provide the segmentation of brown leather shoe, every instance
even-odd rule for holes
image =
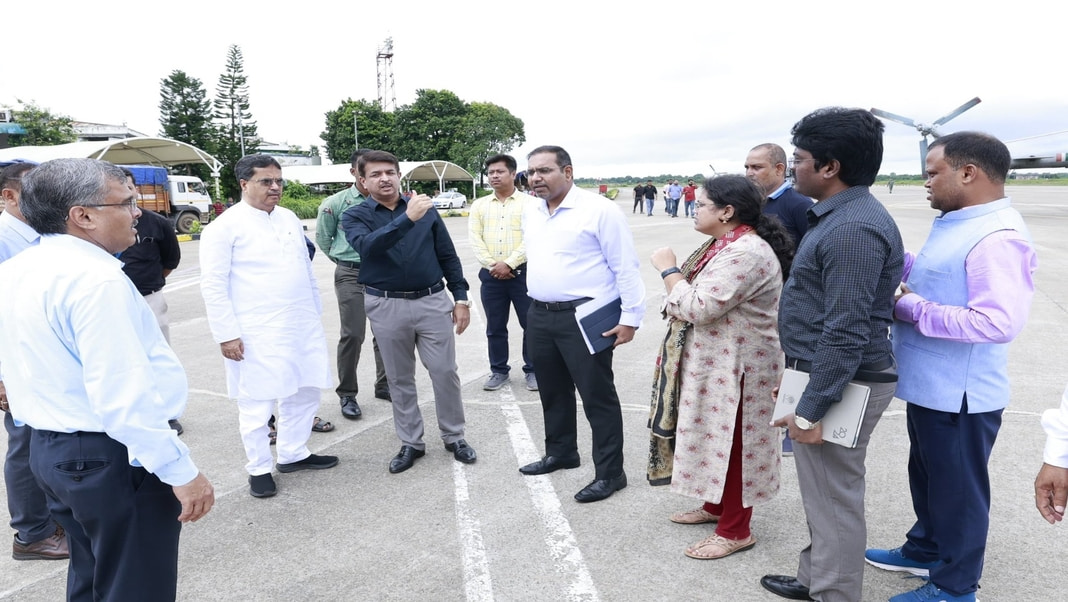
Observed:
[[[17,534],[14,538],[12,557],[16,560],[54,560],[69,559],[68,543],[63,528],[58,525],[56,531],[50,536],[36,542],[26,544],[19,541]]]

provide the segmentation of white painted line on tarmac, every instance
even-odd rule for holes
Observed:
[[[545,541],[558,572],[570,580],[566,596],[566,600],[595,602],[600,600],[598,592],[585,562],[567,518],[563,514],[559,499],[547,475],[523,477],[536,511],[546,530]],[[507,423],[508,432],[520,466],[535,461],[541,457],[534,444],[519,407],[513,403],[501,407]],[[509,391],[504,396],[514,398],[509,387],[505,388]]]
[[[455,491],[457,525],[462,546],[462,553],[464,568],[464,581],[467,602],[490,602],[494,600],[493,589],[486,552],[483,542],[480,523],[472,514],[469,504],[469,490],[463,463],[454,462],[453,471]]]

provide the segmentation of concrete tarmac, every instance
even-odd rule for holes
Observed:
[[[462,466],[443,449],[436,427],[429,378],[419,373],[420,400],[426,426],[427,455],[405,474],[388,474],[388,460],[399,450],[389,402],[371,398],[375,370],[368,341],[360,367],[362,420],[343,419],[334,390],[323,390],[319,415],[338,427],[332,432],[311,434],[311,451],[341,456],[333,470],[275,474],[280,493],[272,499],[250,497],[235,404],[226,397],[221,355],[209,332],[198,287],[198,241],[182,243],[183,260],[164,291],[170,306],[172,342],[187,371],[191,390],[183,425],[195,462],[216,486],[216,506],[207,517],[182,529],[178,598],[182,600],[401,600],[484,601],[585,600],[772,601],[781,599],[761,589],[758,578],[767,573],[796,574],[798,554],[808,539],[792,458],[782,459],[782,490],[774,500],[755,509],[752,530],[759,543],[752,550],[711,562],[686,558],[682,550],[712,532],[710,525],[682,526],[667,521],[673,511],[695,507],[699,502],[648,485],[644,477],[649,434],[646,425],[654,362],[666,326],[657,313],[664,285],[647,259],[656,247],[671,246],[682,260],[704,239],[686,218],[667,218],[659,201],[653,217],[628,213],[648,290],[646,318],[634,341],[616,350],[614,365],[625,417],[627,488],[599,503],[580,505],[571,496],[593,479],[588,422],[578,415],[582,467],[539,477],[523,477],[516,469],[543,453],[543,425],[538,395],[522,386],[519,325],[512,319],[513,379],[496,393],[481,390],[488,371],[484,327],[477,296],[477,265],[469,244],[465,218],[446,219],[462,259],[475,303],[471,328],[456,340],[468,424],[467,439],[479,454],[478,463]],[[1042,458],[1041,410],[1057,406],[1068,376],[1062,339],[1068,326],[1068,188],[1010,187],[1010,193],[1032,230],[1040,260],[1032,317],[1010,352],[1013,397],[990,463],[993,498],[988,551],[979,597],[983,602],[1064,599],[1062,577],[1068,556],[1068,531],[1044,522],[1034,507],[1033,480]],[[868,453],[867,508],[869,546],[897,547],[914,520],[906,473],[908,447],[903,402],[895,400],[875,431]],[[0,559],[0,600],[53,601],[65,596],[66,562],[14,561],[5,552]],[[874,190],[898,221],[908,249],[919,250],[935,216],[921,187],[897,186],[892,196],[882,187]],[[331,263],[319,252],[313,262],[324,304],[323,318],[332,354],[339,331]],[[921,581],[866,567],[863,600],[877,601],[920,586]],[[625,187],[618,203],[625,213],[632,203]],[[0,510],[0,523],[10,520],[5,507]]]

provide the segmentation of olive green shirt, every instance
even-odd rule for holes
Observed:
[[[348,244],[341,222],[342,214],[351,207],[362,203],[365,199],[354,185],[346,189],[328,197],[321,204],[318,211],[316,230],[316,242],[319,248],[335,263],[339,261],[361,262],[360,255]]]

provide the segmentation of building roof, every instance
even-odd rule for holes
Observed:
[[[411,181],[439,181],[439,188],[444,189],[443,183],[447,181],[470,181],[474,184],[475,178],[468,171],[456,164],[446,161],[435,160],[431,161],[400,162],[401,179]],[[283,176],[287,179],[298,181],[305,185],[335,183],[354,183],[354,178],[350,173],[350,163],[314,166],[303,165],[283,166]]]

